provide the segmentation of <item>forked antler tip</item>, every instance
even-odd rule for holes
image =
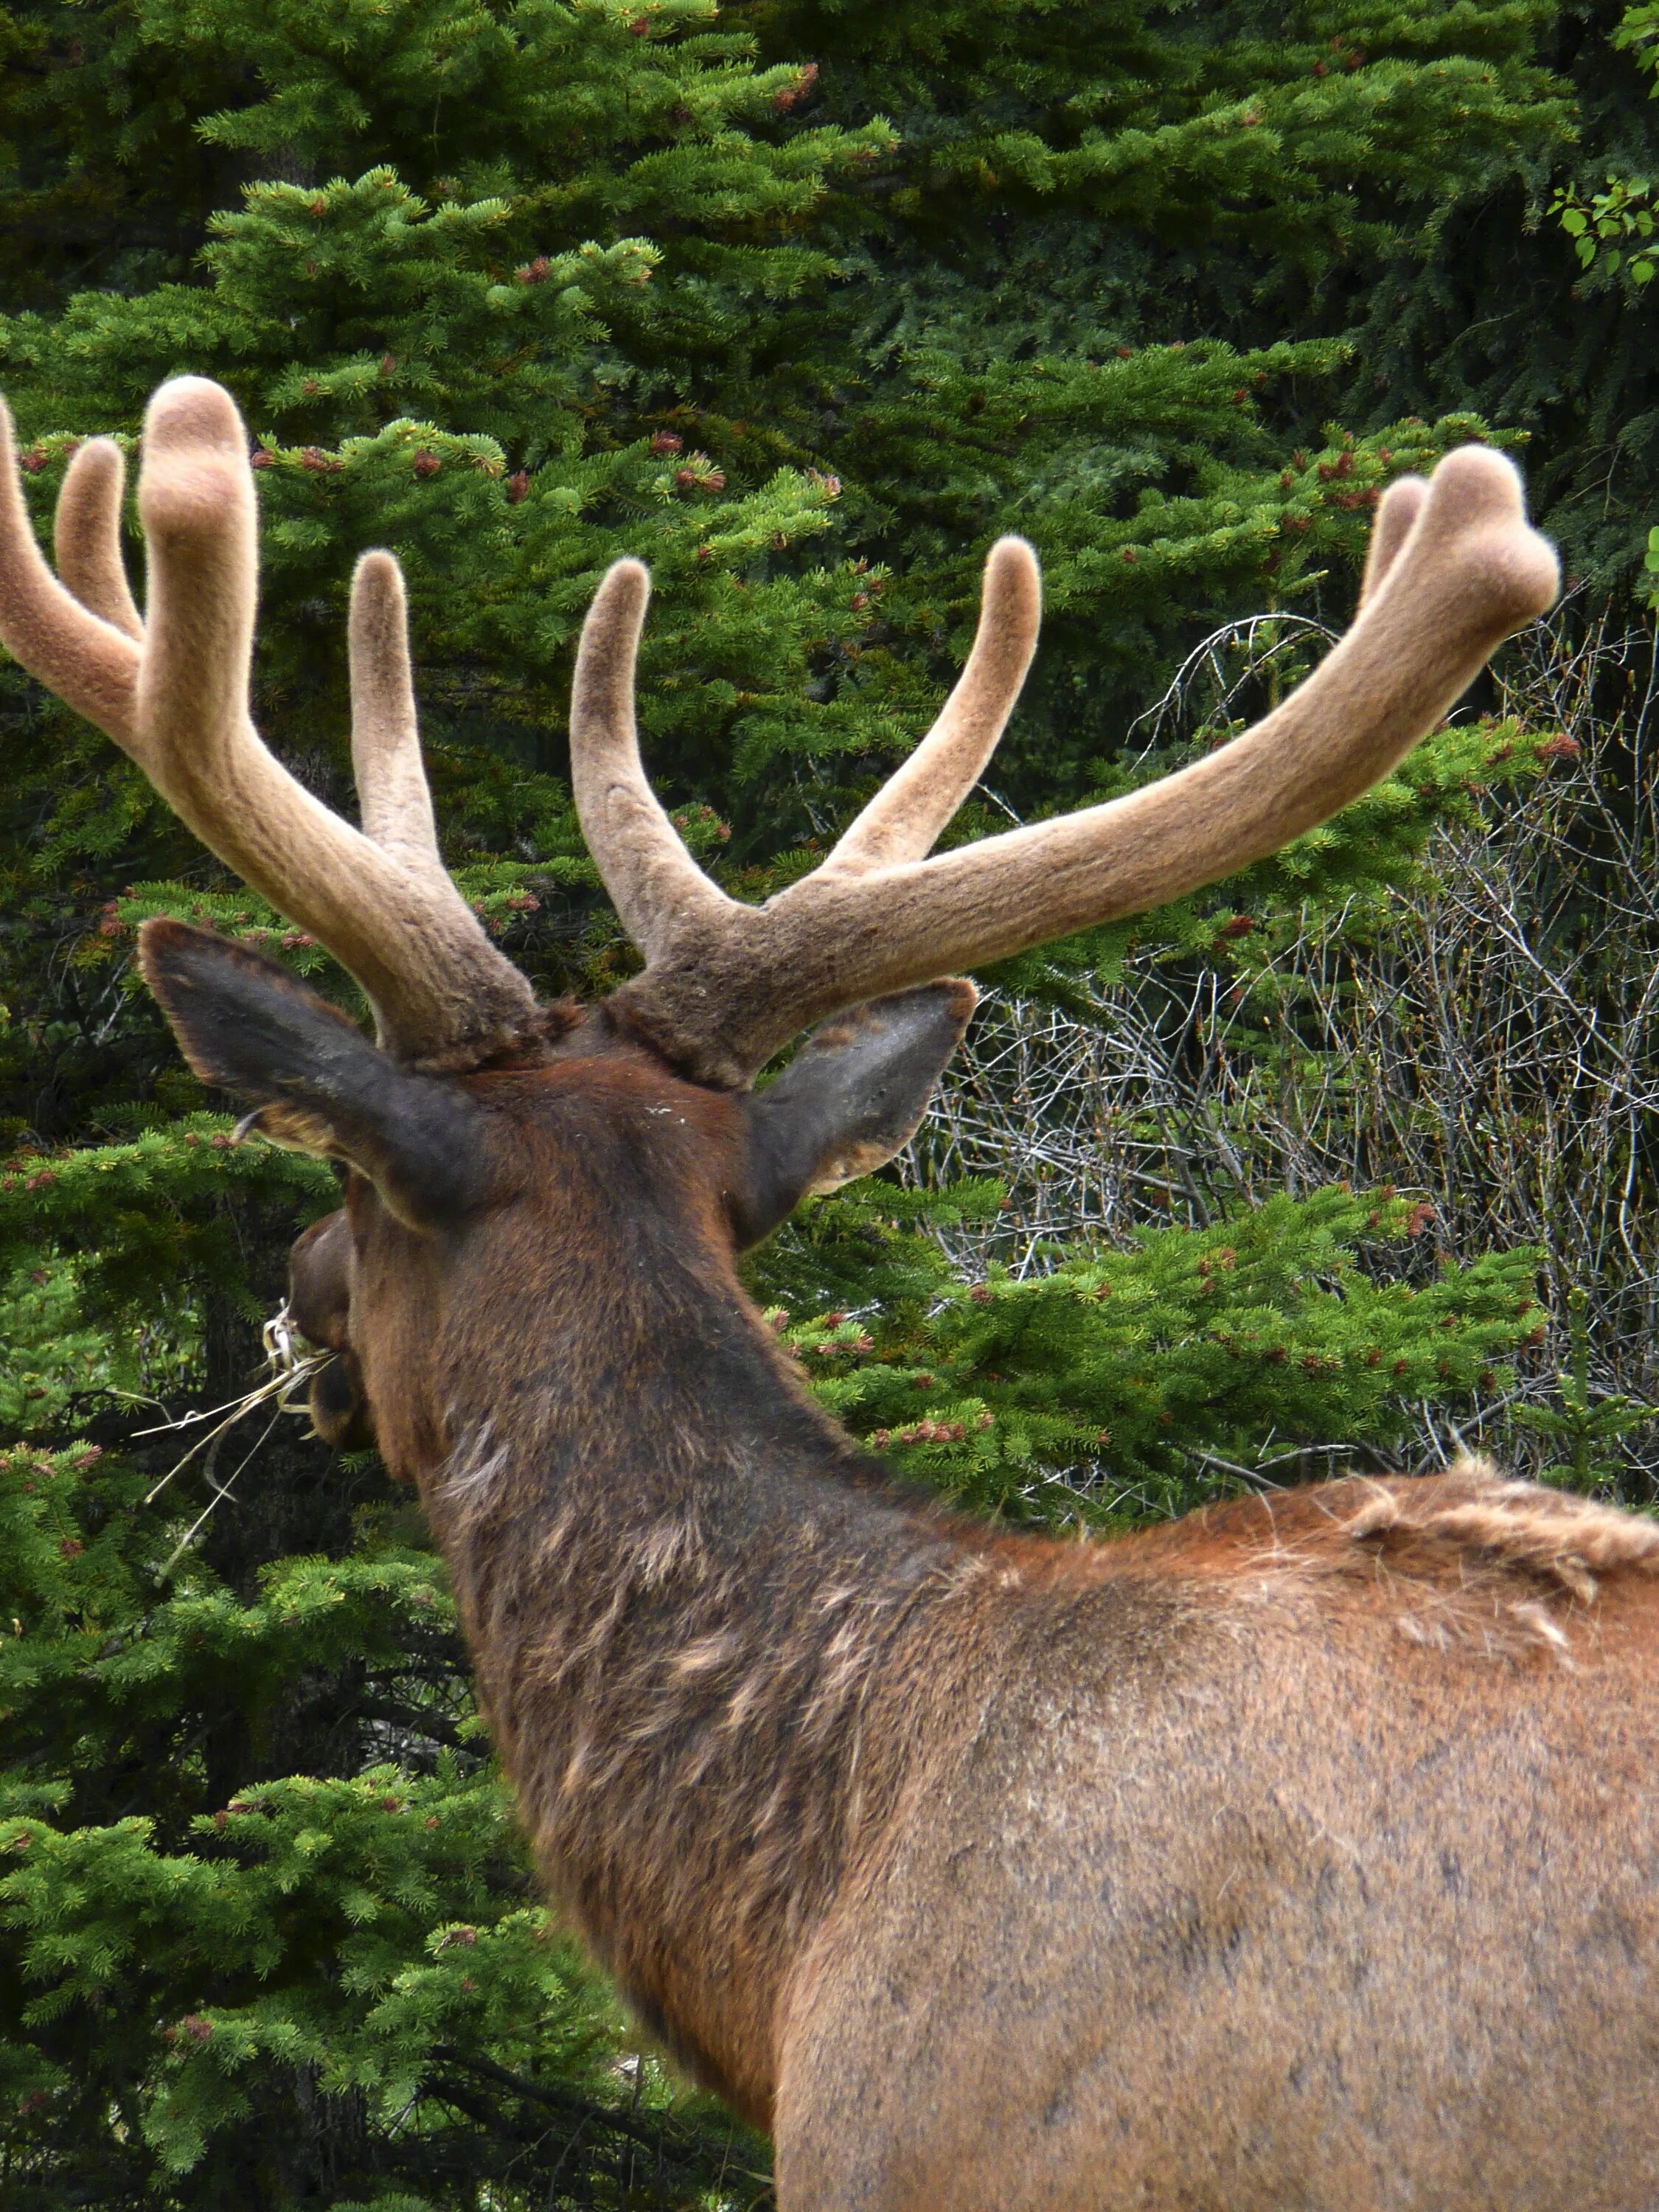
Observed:
[[[1559,562],[1553,546],[1535,532],[1524,526],[1492,534],[1479,550],[1489,592],[1506,625],[1511,631],[1547,614],[1560,593]]]
[[[1427,481],[1421,477],[1408,475],[1398,479],[1382,492],[1370,533],[1360,598],[1362,606],[1376,593],[1413,527],[1430,491]]]
[[[1426,557],[1429,569],[1419,586],[1441,602],[1451,592],[1477,632],[1490,630],[1492,643],[1547,611],[1559,591],[1559,568],[1553,548],[1527,523],[1522,480],[1513,461],[1489,447],[1470,443],[1443,456],[1430,478],[1402,477],[1384,494],[1375,522],[1361,599],[1369,604],[1385,577],[1401,576],[1403,588],[1413,589],[1411,577]],[[1408,543],[1412,550],[1407,561],[1396,560]]]
[[[1449,452],[1434,471],[1422,525],[1425,537],[1457,541],[1468,575],[1492,606],[1494,617],[1511,630],[1546,612],[1559,592],[1559,570],[1554,548],[1527,524],[1523,480],[1513,460],[1490,447],[1471,444]]]
[[[1452,448],[1433,471],[1431,487],[1436,506],[1445,514],[1449,520],[1525,520],[1524,489],[1519,469],[1508,456],[1484,444],[1472,443]]]
[[[137,659],[131,643],[138,624],[128,593],[116,611],[116,627],[128,632],[118,640],[52,574],[34,536],[16,463],[14,427],[9,409],[0,398],[0,641],[26,669],[125,746],[131,738],[131,695]],[[118,503],[104,499],[82,501],[82,508],[100,522],[118,512]],[[97,461],[93,477],[81,477],[83,486],[96,481]]]
[[[1408,528],[1420,512],[1429,491],[1429,480],[1414,474],[1396,478],[1381,494],[1374,530]]]

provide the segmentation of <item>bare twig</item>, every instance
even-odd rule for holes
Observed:
[[[1345,1181],[1361,1188],[1389,1184],[1432,1206],[1434,1227],[1413,1265],[1526,1245],[1540,1247],[1553,1337],[1510,1389],[1465,1418],[1467,1434],[1522,1468],[1548,1454],[1545,1441],[1506,1418],[1511,1404],[1549,1401],[1564,1355],[1567,1291],[1587,1291],[1593,1391],[1659,1401],[1659,1157],[1649,1132],[1659,1098],[1659,753],[1651,738],[1659,683],[1651,636],[1621,634],[1601,623],[1539,625],[1515,642],[1499,669],[1504,711],[1571,739],[1538,783],[1477,802],[1475,818],[1437,832],[1421,880],[1393,897],[1385,926],[1357,932],[1350,915],[1313,916],[1267,968],[1273,1021],[1229,971],[1132,955],[1120,983],[1094,992],[1082,1017],[1034,1003],[991,1000],[913,1150],[908,1172],[921,1183],[988,1174],[1008,1184],[1010,1206],[998,1221],[947,1232],[951,1249],[970,1269],[994,1256],[1024,1276],[1053,1264],[1045,1246],[1084,1236],[1120,1243],[1146,1223],[1202,1224],[1232,1204]],[[1152,716],[1154,744],[1212,726],[1285,635],[1282,617],[1258,640],[1206,639]],[[1622,1438],[1632,1496],[1659,1496],[1659,1424]],[[1422,1463],[1438,1463],[1449,1431],[1443,1411],[1428,1410],[1414,1443]]]

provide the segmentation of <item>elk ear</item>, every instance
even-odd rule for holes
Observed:
[[[414,1230],[431,1232],[453,1222],[483,1197],[487,1179],[477,1110],[448,1080],[404,1069],[343,1015],[273,962],[236,943],[170,920],[151,920],[140,930],[140,965],[192,1069],[201,1079],[248,1100],[255,1108],[240,1126],[278,1145],[346,1161],[368,1177],[395,1215]]]
[[[976,1000],[975,987],[964,979],[950,979],[866,1003],[836,1018],[815,1033],[777,1082],[744,1102],[748,1122],[748,1187],[733,1212],[741,1249],[761,1240],[780,1224],[807,1193],[827,1191],[885,1164],[909,1140],[920,1122],[933,1085],[964,1032]]]

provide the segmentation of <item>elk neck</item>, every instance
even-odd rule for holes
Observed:
[[[444,1337],[445,1459],[420,1480],[477,1662],[482,1699],[539,1861],[555,1893],[642,2015],[695,2075],[762,2124],[769,2115],[775,2016],[792,1961],[884,1821],[904,1774],[907,1698],[936,1641],[986,1570],[981,1546],[895,1489],[810,1400],[772,1331],[744,1292],[708,1190],[709,1133],[670,1114],[665,1127],[605,1118],[575,1101],[554,1187],[514,1211],[515,1251],[487,1255]]]

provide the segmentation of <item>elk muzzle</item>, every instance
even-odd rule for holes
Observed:
[[[295,1241],[289,1255],[289,1310],[295,1327],[308,1341],[336,1354],[313,1378],[307,1399],[313,1430],[319,1438],[337,1449],[353,1450],[372,1448],[376,1439],[358,1361],[350,1346],[349,1331],[353,1250],[348,1217],[343,1209],[313,1224]]]

